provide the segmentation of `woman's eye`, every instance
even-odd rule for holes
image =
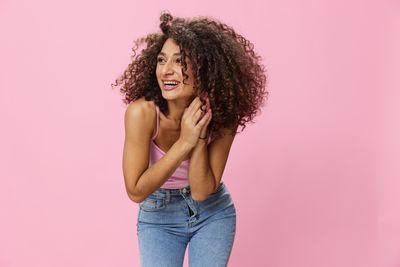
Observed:
[[[165,59],[160,57],[158,59],[157,57],[157,62],[161,62],[165,61]],[[177,61],[176,62],[179,64],[181,64],[182,60],[183,59],[179,58],[175,60]]]

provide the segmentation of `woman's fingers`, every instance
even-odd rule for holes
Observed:
[[[195,98],[190,104],[187,108],[187,110],[190,114],[191,113],[193,108],[197,101],[197,98]]]
[[[203,111],[199,108],[195,113],[194,116],[194,120],[197,124],[199,120],[202,116],[203,116],[205,112]]]
[[[193,116],[194,114],[199,108],[202,104],[200,98],[198,97],[196,97],[189,106],[188,109],[190,115]]]
[[[209,110],[200,120],[196,126],[197,127],[199,127],[201,129],[206,126],[207,123],[207,126],[211,118],[211,113]]]
[[[187,114],[189,118],[192,118],[193,123],[196,124],[200,123],[201,119],[206,118],[202,121],[204,121],[208,124],[207,120],[211,118],[210,114],[207,113],[211,113],[210,102],[208,97],[206,97],[205,102],[205,104],[203,104],[200,98],[201,97],[196,97],[192,102],[187,109]]]

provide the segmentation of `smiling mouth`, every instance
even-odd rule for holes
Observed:
[[[175,89],[179,86],[180,82],[175,80],[171,80],[169,81],[163,81],[163,89],[166,90],[171,90]]]

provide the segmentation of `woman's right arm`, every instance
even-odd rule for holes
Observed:
[[[149,162],[150,144],[153,132],[156,113],[154,103],[148,102],[143,99],[140,99],[129,104],[126,110],[124,119],[125,129],[125,138],[123,154],[123,172],[126,190],[130,199],[137,203],[142,202],[145,198],[163,185],[164,183],[173,173],[190,152],[192,148],[190,145],[180,139],[171,147],[165,155],[151,166],[149,166]]]

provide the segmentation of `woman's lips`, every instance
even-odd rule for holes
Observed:
[[[163,89],[167,91],[173,90],[177,88],[178,87],[180,83],[179,83],[175,85],[173,85],[163,84]]]

